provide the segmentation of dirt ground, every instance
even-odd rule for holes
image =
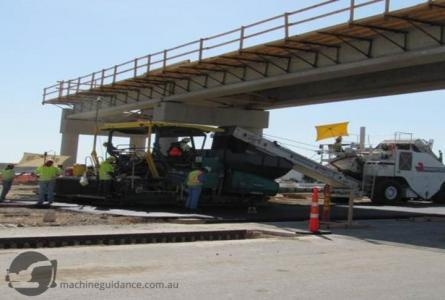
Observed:
[[[7,197],[6,203],[0,206],[0,228],[17,227],[55,226],[85,225],[122,224],[130,224],[150,222],[156,222],[156,220],[149,220],[144,218],[138,217],[115,216],[104,214],[91,214],[85,213],[64,211],[60,209],[56,208],[43,209],[25,206],[15,206],[14,201],[18,200],[33,201],[37,201],[37,197],[36,193],[37,187],[32,185],[14,185]]]
[[[123,224],[133,224],[138,223],[153,222],[153,220],[148,221],[147,219],[136,217],[114,216],[102,214],[98,215],[92,214],[73,212],[61,211],[57,209],[39,209],[23,207],[0,207],[0,227],[25,227],[48,226],[59,226],[82,225]]]
[[[73,212],[54,207],[47,209],[42,209],[36,208],[30,205],[14,205],[15,200],[25,201],[29,204],[37,203],[37,186],[33,185],[14,185],[9,193],[5,204],[0,204],[0,228],[13,227],[59,226],[82,225],[120,225],[152,222],[163,222],[162,220],[156,219],[150,219],[139,217],[118,216],[105,214],[93,214],[77,212]],[[269,200],[269,203],[291,205],[309,205],[311,201],[311,193],[290,193],[288,194],[279,194]],[[323,198],[320,196],[320,204],[323,204]]]

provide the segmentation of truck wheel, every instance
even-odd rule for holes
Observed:
[[[444,183],[441,187],[441,189],[430,199],[434,202],[432,203],[441,204],[445,204],[445,185]]]
[[[399,183],[395,181],[382,181],[376,186],[374,194],[372,201],[379,204],[386,203],[392,203],[392,204],[400,201],[401,199],[401,187]]]

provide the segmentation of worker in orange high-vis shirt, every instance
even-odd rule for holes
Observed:
[[[37,168],[35,172],[39,179],[39,199],[37,205],[42,205],[46,199],[50,205],[54,200],[54,195],[55,179],[60,176],[62,172],[60,168],[54,166],[53,160],[47,160],[44,165]]]
[[[186,183],[188,194],[185,206],[188,210],[189,209],[196,212],[198,205],[203,183],[205,179],[205,173],[210,171],[209,167],[205,168],[200,168],[192,170],[188,175],[186,179]]]

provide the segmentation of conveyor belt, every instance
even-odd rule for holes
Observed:
[[[281,157],[290,161],[294,164],[294,169],[299,172],[305,175],[330,185],[333,187],[338,187],[349,188],[353,190],[359,190],[360,186],[360,182],[355,179],[335,170],[329,168],[293,151],[283,147],[274,141],[270,141],[260,136],[250,132],[242,128],[238,127],[233,131],[233,136],[254,146],[258,149],[272,155]]]

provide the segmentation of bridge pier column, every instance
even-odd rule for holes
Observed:
[[[78,120],[68,119],[68,116],[74,112],[70,109],[63,109],[61,119],[60,132],[62,135],[62,139],[61,143],[60,154],[70,156],[70,157],[64,164],[64,166],[68,166],[72,165],[77,162],[78,143],[80,134],[85,134],[94,135],[96,130],[96,124],[94,121]]]
[[[141,137],[137,136],[130,136],[130,143],[131,147],[133,147],[137,149],[145,149],[146,142],[146,138],[145,136]]]
[[[159,140],[159,144],[160,150],[162,154],[167,155],[167,153],[169,149],[172,144],[172,143],[177,142],[177,138],[170,138],[166,137],[168,138],[160,138]]]
[[[62,133],[62,137],[60,153],[61,155],[65,155],[70,156],[70,158],[64,162],[64,167],[73,165],[76,161],[77,157],[79,134],[71,133]]]

